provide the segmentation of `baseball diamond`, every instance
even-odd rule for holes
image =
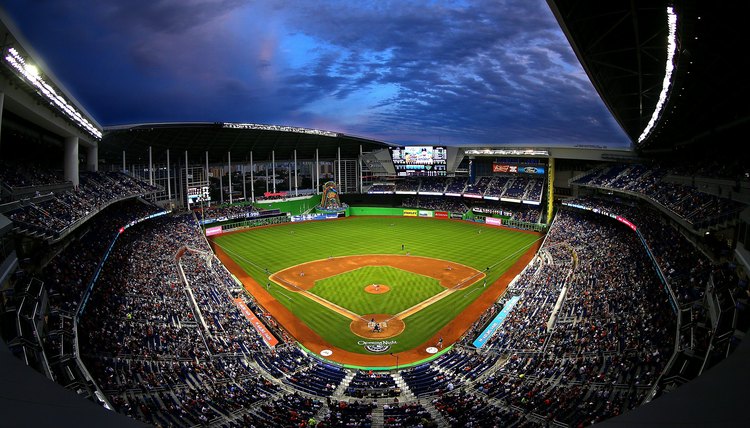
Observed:
[[[362,339],[388,339],[389,352],[399,352],[402,365],[431,357],[425,350],[443,336],[446,347],[455,342],[484,310],[503,293],[508,283],[526,264],[540,244],[538,234],[482,225],[470,222],[430,219],[356,216],[345,219],[291,224],[257,229],[215,237],[211,242],[218,257],[258,300],[305,348],[316,353],[323,349],[334,351],[326,358],[339,363],[376,367],[393,365],[392,359],[361,344]],[[443,245],[431,245],[436,239],[447,243]],[[404,235],[410,238],[402,249]],[[388,292],[380,292],[380,286],[387,287]],[[492,285],[483,287],[485,279]]]

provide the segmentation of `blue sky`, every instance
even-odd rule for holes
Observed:
[[[3,7],[52,72],[99,123],[105,126],[148,122],[219,121],[264,123],[319,128],[402,144],[565,145],[591,145],[625,148],[631,144],[609,113],[581,67],[544,0],[488,1],[383,1],[107,0],[2,0]]]

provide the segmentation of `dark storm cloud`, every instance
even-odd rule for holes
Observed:
[[[544,1],[335,1],[323,2],[295,1],[257,2],[236,0],[70,1],[31,2],[10,1],[6,7],[50,67],[90,112],[103,124],[155,121],[246,121],[320,127],[396,142],[493,143],[596,144],[629,145],[588,80]]]
[[[571,50],[550,13],[540,13],[539,2],[492,2],[470,2],[465,8],[448,4],[426,9],[401,3],[380,2],[370,8],[354,8],[345,2],[314,6],[318,14],[336,17],[329,20],[305,19],[314,11],[306,2],[286,5],[299,13],[291,14],[294,27],[351,53],[340,62],[338,79],[328,79],[332,66],[328,57],[324,74],[317,68],[288,76],[287,88],[300,88],[311,85],[331,94],[345,94],[357,87],[390,83],[399,86],[398,94],[371,106],[379,111],[371,117],[371,121],[350,131],[368,134],[394,130],[400,135],[408,134],[417,139],[444,138],[453,142],[508,143],[538,141],[548,143],[558,140],[566,144],[611,143],[627,144],[583,74]],[[361,60],[367,53],[387,52],[386,59],[371,64]],[[581,124],[579,119],[594,117]]]

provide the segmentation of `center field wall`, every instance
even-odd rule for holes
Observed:
[[[278,209],[282,212],[288,212],[294,215],[299,215],[316,206],[320,201],[320,197],[315,195],[309,196],[311,197],[292,200],[269,202],[256,202],[254,205],[260,209]]]
[[[349,215],[356,216],[403,216],[403,208],[370,207],[349,207]]]

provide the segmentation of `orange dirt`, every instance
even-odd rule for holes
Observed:
[[[384,254],[376,254],[372,255],[363,255],[336,257],[318,260],[293,266],[270,275],[270,279],[292,291],[310,290],[318,280],[334,276],[366,266],[388,266],[437,279],[442,287],[462,289],[483,278],[484,274],[471,267],[456,263],[428,257]],[[457,283],[462,285],[456,287]]]
[[[387,339],[401,334],[405,328],[405,323],[400,319],[396,318],[392,318],[392,315],[384,314],[365,314],[361,319],[352,321],[350,325],[351,331],[358,336],[369,339]],[[381,331],[374,331],[370,324],[373,319],[375,323],[381,323]],[[382,323],[386,323],[384,328]]]
[[[366,286],[364,290],[365,292],[373,294],[382,294],[386,293],[390,291],[390,287],[386,285],[380,284],[371,284],[367,286]]]
[[[332,346],[272,296],[252,278],[218,246],[209,240],[216,255],[229,270],[241,281],[261,306],[265,308],[291,335],[310,351],[318,354],[325,349],[333,350],[333,354],[325,358],[338,363],[369,367],[389,367],[394,365],[394,359],[391,355],[363,354],[351,352]],[[477,318],[493,304],[505,291],[510,281],[521,272],[526,265],[531,261],[541,245],[540,239],[512,266],[495,282],[487,286],[483,293],[464,310],[432,337],[413,349],[398,353],[400,364],[408,364],[434,356],[426,351],[427,347],[434,346],[442,336],[446,347],[459,339]],[[435,262],[439,259],[422,258],[415,256],[361,256],[382,260],[389,258],[389,263],[378,263],[384,266],[399,259],[411,259],[410,266],[421,265],[416,259],[426,259]],[[338,263],[333,262],[338,259],[317,261],[322,267],[327,263],[331,266],[317,279],[340,273],[335,267]],[[460,265],[451,262],[454,267],[451,271],[447,270],[444,261],[440,260],[441,265],[431,267],[432,273],[437,269],[446,274],[455,273]],[[305,276],[300,277],[298,272],[292,272],[292,278],[297,280],[300,285],[307,284],[313,272],[305,270]],[[413,272],[415,270],[394,266]]]

